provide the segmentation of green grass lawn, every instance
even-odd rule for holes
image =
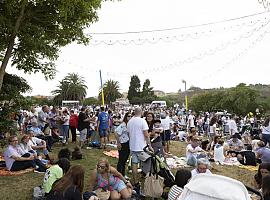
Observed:
[[[20,176],[0,177],[0,199],[7,200],[28,200],[32,199],[32,192],[34,187],[40,185],[42,182],[44,174],[33,173],[31,172]],[[253,186],[253,179],[255,172],[248,171],[234,166],[219,166],[213,165],[212,172],[216,174],[224,175],[241,181],[249,186]],[[95,149],[83,149],[83,159],[76,161],[72,161],[72,165],[77,164],[82,164],[85,168],[85,191],[87,188],[89,177],[91,170],[95,168],[96,163],[99,158],[104,156],[106,156],[102,154],[103,150]],[[187,144],[173,141],[171,144],[171,151],[174,155],[179,156],[185,156],[185,145]],[[62,147],[60,144],[55,144],[52,154],[55,159],[58,152]],[[116,166],[117,162],[117,159],[108,157],[109,160],[112,166]],[[71,151],[74,146],[73,144],[68,144]],[[0,152],[4,151],[0,148]]]

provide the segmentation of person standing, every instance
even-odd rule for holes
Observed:
[[[132,157],[132,171],[135,189],[138,193],[140,188],[139,183],[139,181],[137,175],[138,174],[137,167],[140,161],[139,158],[139,154],[144,151],[143,150],[146,145],[148,145],[150,151],[153,151],[153,148],[151,147],[150,138],[148,131],[148,126],[146,121],[142,117],[141,119],[142,113],[142,112],[141,108],[137,107],[134,112],[134,117],[132,117],[129,121],[127,125],[127,129],[129,133],[130,140],[129,145],[130,143],[130,149]]]
[[[43,105],[41,110],[38,114],[38,125],[39,127],[42,131],[43,133],[45,129],[49,126],[48,121],[48,117],[49,107],[47,105]]]
[[[61,127],[62,131],[63,140],[62,141],[63,145],[68,144],[69,132],[69,123],[70,117],[67,110],[64,110],[63,112],[62,121],[63,123]]]
[[[74,113],[74,110],[71,110],[70,113],[69,127],[71,132],[72,138],[72,143],[76,143],[76,130],[78,127],[78,115]]]
[[[80,133],[79,145],[82,149],[84,145],[84,143],[86,140],[87,132],[89,125],[90,118],[88,118],[85,112],[85,108],[83,107],[82,107],[78,117],[78,130]]]
[[[106,148],[106,139],[108,134],[109,124],[110,126],[109,114],[105,112],[105,108],[103,107],[101,107],[101,113],[99,113],[97,121],[97,128],[99,133],[100,139],[101,147]]]
[[[266,146],[268,144],[270,147],[270,117],[268,116],[265,120],[263,124],[262,125],[261,129],[262,133],[262,139]]]
[[[115,130],[115,136],[117,140],[117,144],[119,155],[119,157],[117,167],[117,171],[119,171],[125,178],[125,173],[126,165],[128,158],[130,154],[129,141],[129,134],[127,130],[127,124],[130,119],[131,119],[132,115],[128,112],[127,112],[124,117],[123,121]]]
[[[161,135],[162,141],[164,147],[164,151],[169,154],[170,153],[169,149],[169,145],[171,137],[171,120],[167,112],[166,113],[162,113],[161,118],[161,127],[163,127],[164,131]]]

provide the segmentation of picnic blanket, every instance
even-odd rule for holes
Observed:
[[[174,157],[166,158],[166,162],[170,169],[175,169],[187,167],[191,167],[188,165],[187,166],[186,157],[182,157],[172,156]]]
[[[237,167],[251,171],[258,171],[258,169],[259,165],[255,166],[241,165],[240,165]]]
[[[118,150],[112,150],[108,151],[103,151],[103,155],[104,154],[107,156],[115,158],[119,158]]]
[[[33,168],[29,168],[24,170],[16,171],[10,172],[12,171],[10,171],[5,168],[0,168],[0,176],[18,176],[29,172],[33,172],[34,170]]]
[[[225,158],[224,162],[222,164],[231,166],[235,166],[233,165],[237,166],[241,165],[237,159],[237,157],[232,157],[230,158]]]

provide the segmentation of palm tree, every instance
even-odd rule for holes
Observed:
[[[63,100],[79,100],[79,101],[83,100],[86,95],[86,89],[88,88],[85,84],[85,82],[84,77],[79,76],[77,73],[68,73],[68,74],[64,79],[59,82],[58,89],[52,91],[52,94],[55,95],[55,102],[56,100],[58,104]]]
[[[119,83],[120,82],[116,81],[109,79],[110,80],[106,81],[103,87],[104,97],[105,102],[109,104],[110,104],[116,100],[118,98],[122,97],[122,94],[118,91],[120,90]],[[100,90],[99,97],[101,100],[101,92]]]

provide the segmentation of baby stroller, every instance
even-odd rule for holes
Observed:
[[[251,200],[248,190],[261,198],[258,199],[262,199],[260,193],[246,186],[241,182],[231,178],[219,175],[199,174],[192,179],[185,187],[183,192],[178,198],[178,200]]]
[[[164,178],[164,188],[168,187],[169,188],[173,186],[175,178],[173,174],[168,166],[158,154],[159,152],[150,152],[147,145],[144,149],[144,153],[147,153],[148,156],[146,160],[143,162],[142,167],[142,171],[144,175],[145,175],[150,172],[150,170],[156,174]],[[166,195],[165,193],[161,196],[164,197],[166,200]]]

